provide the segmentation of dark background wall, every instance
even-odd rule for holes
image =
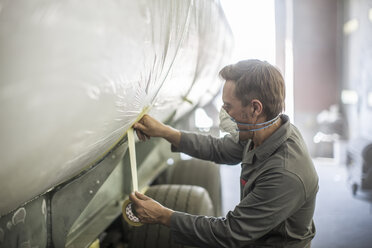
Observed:
[[[276,0],[277,49],[277,63],[285,73],[285,65],[284,40],[289,37],[292,39],[293,47],[294,114],[296,126],[300,129],[313,156],[333,156],[333,142],[327,142],[314,143],[313,138],[320,131],[329,130],[336,127],[346,143],[350,140],[359,137],[372,140],[372,107],[370,102],[368,105],[368,95],[372,95],[372,0],[362,0],[358,1],[346,0],[342,1],[326,0]],[[317,122],[317,116],[323,111],[328,109],[333,105],[338,106],[340,115],[339,126]],[[354,104],[345,104],[341,97],[343,90],[353,90],[358,96],[358,101]],[[354,27],[350,31],[346,31],[349,21],[354,21]],[[292,18],[292,29],[288,28],[288,18]],[[292,7],[288,10],[288,2]]]
[[[294,64],[294,86],[295,114],[310,113],[318,113],[333,104],[338,103],[338,96],[337,63],[337,1],[331,0],[297,0],[293,2],[294,11],[293,32]]]
[[[339,102],[339,94],[340,82],[337,71],[338,69],[338,51],[339,49],[337,16],[338,10],[338,1],[330,0],[297,0],[293,2],[293,60],[294,82],[294,107],[295,123],[302,133],[313,156],[323,156],[327,154],[320,154],[332,148],[326,144],[314,144],[313,138],[320,129],[319,124],[316,120],[317,115],[322,111]]]
[[[285,68],[286,54],[285,50],[286,40],[291,40],[293,48],[293,67],[294,123],[301,131],[312,155],[315,156],[327,156],[332,155],[332,144],[328,143],[316,144],[312,141],[314,137],[321,128],[321,124],[317,122],[317,117],[320,112],[328,109],[333,105],[339,105],[340,100],[341,82],[341,55],[342,39],[340,37],[340,1],[328,0],[276,0],[276,62],[278,66],[284,73],[288,72],[288,68]]]

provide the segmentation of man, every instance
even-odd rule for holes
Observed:
[[[312,219],[318,187],[318,178],[312,162],[300,133],[290,122],[288,116],[281,114],[284,109],[285,89],[283,77],[277,69],[268,63],[257,60],[246,60],[224,67],[220,72],[220,76],[226,80],[223,89],[223,106],[220,113],[220,128],[230,133],[222,138],[182,132],[165,125],[146,115],[134,125],[139,139],[144,140],[150,137],[163,137],[172,144],[172,151],[183,152],[195,157],[223,164],[234,164],[241,163],[241,202],[223,218],[196,216],[174,211],[163,206],[145,195],[136,192],[129,196],[135,205],[135,210],[142,223],[160,223],[170,227],[173,238],[176,242],[203,247],[280,247],[310,247],[310,242],[315,234],[315,227]]]

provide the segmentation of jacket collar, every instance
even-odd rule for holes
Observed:
[[[281,145],[288,139],[291,133],[291,125],[288,116],[283,114],[280,118],[282,119],[282,123],[281,127],[277,130],[270,136],[259,146],[254,149],[251,149],[252,145],[253,145],[252,140],[248,142],[244,149],[243,163],[253,164],[255,156],[260,162],[266,159],[274,153],[279,147]]]

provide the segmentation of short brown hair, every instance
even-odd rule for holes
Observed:
[[[265,61],[256,60],[250,59],[252,60],[244,60],[237,63],[225,66],[219,73],[222,79],[234,81],[236,85],[235,92],[236,97],[241,101],[243,106],[247,106],[252,99],[258,99],[263,105],[263,111],[267,119],[271,119],[277,116],[284,110],[285,106],[284,99],[285,101],[285,87],[284,80],[279,70],[272,65]]]

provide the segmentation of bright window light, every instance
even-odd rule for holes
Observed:
[[[275,4],[274,0],[221,0],[221,4],[224,10],[225,14],[233,33],[235,41],[235,46],[232,58],[234,62],[245,59],[254,58],[267,61],[270,63],[275,64]]]
[[[367,97],[368,101],[368,107],[372,107],[372,92],[369,92],[368,95],[368,99]]]
[[[167,160],[167,164],[169,165],[173,165],[174,163],[174,159],[170,158]]]
[[[207,114],[204,109],[200,108],[197,108],[195,114],[195,126],[200,129],[207,131],[211,130],[210,129],[213,125],[213,121]]]
[[[345,104],[356,104],[358,101],[358,95],[356,91],[352,90],[342,90],[341,97],[342,103]]]
[[[187,154],[183,153],[180,153],[180,159],[183,160],[190,160],[193,158]]]
[[[354,32],[359,28],[359,23],[357,19],[352,19],[348,21],[343,25],[343,31],[345,35],[349,35]]]

